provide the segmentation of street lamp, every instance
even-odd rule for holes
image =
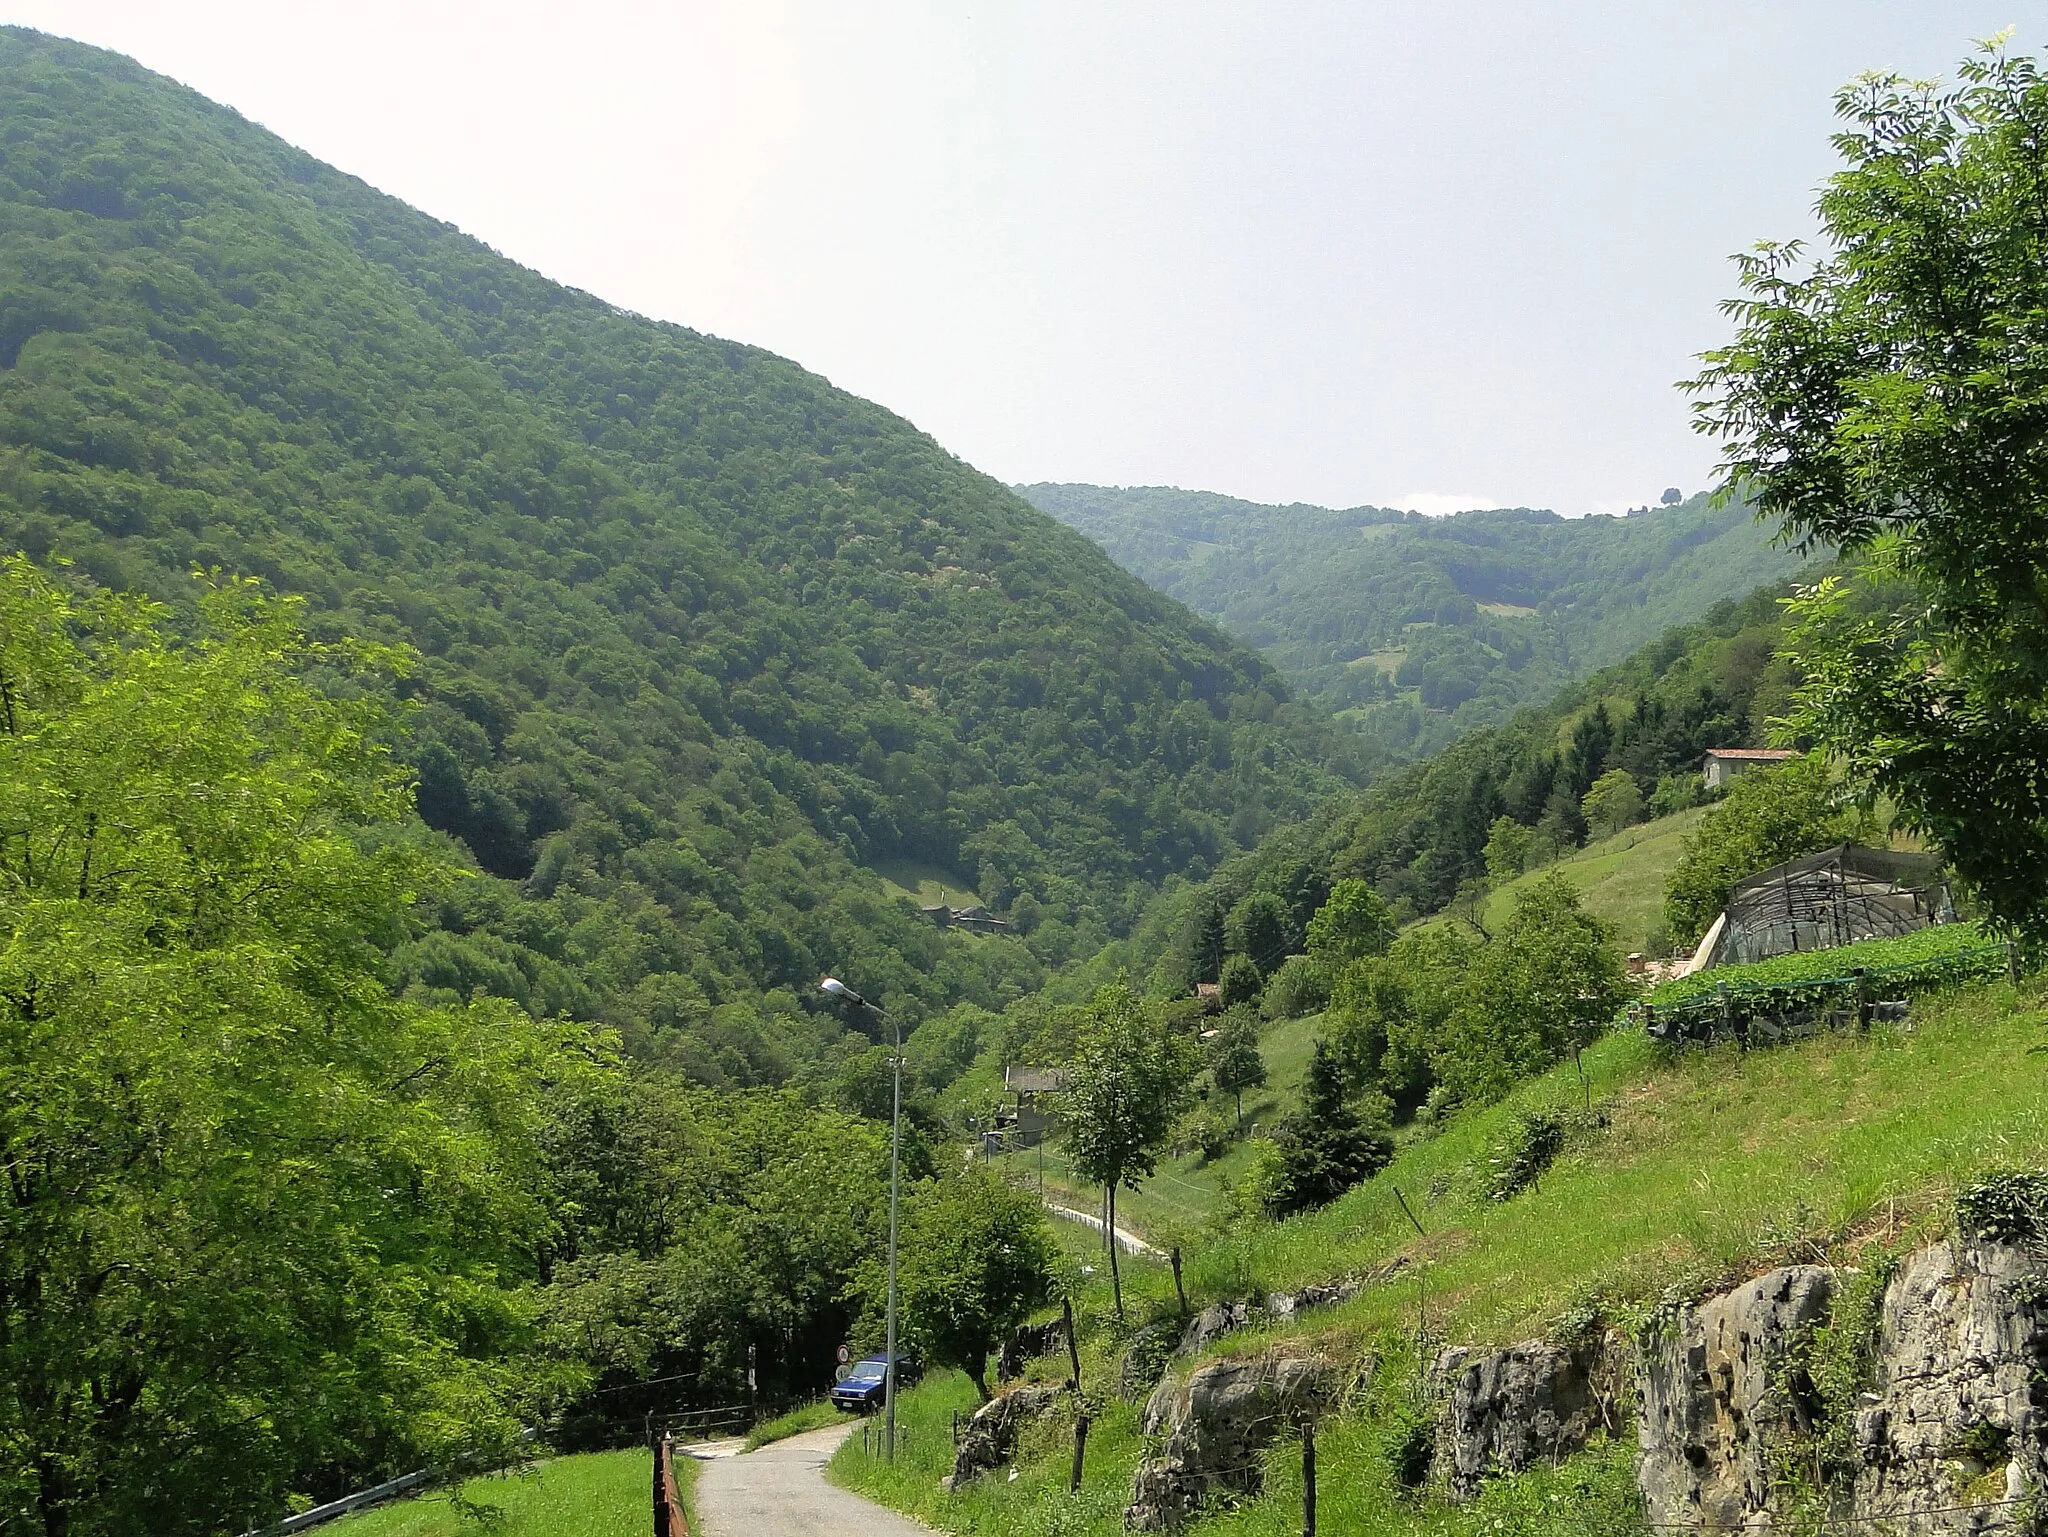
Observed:
[[[872,1013],[878,1019],[889,1019],[892,1035],[893,1094],[891,1132],[889,1235],[887,1262],[885,1397],[885,1459],[893,1464],[895,1436],[895,1394],[897,1371],[897,1279],[901,1086],[901,1054],[900,1027],[896,1021],[837,978],[827,976],[818,984],[821,992]]]

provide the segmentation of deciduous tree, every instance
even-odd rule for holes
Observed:
[[[1902,821],[1931,837],[2002,925],[2040,936],[2048,927],[2048,617],[2040,575],[2048,566],[2048,246],[2048,87],[2036,62],[1991,43],[1947,86],[1867,75],[1837,97],[1843,168],[1829,180],[1819,204],[1825,250],[1813,261],[1799,244],[1767,245],[1742,261],[1734,341],[1712,353],[1698,379],[1700,426],[1726,443],[1724,468],[1802,548],[1841,548],[1864,563],[1857,583],[1826,583],[1797,608],[1793,645],[1807,672],[1792,725],[1841,759],[1855,783],[1891,797]],[[1850,587],[1896,582],[1904,601],[1858,602]]]
[[[1010,1185],[984,1164],[974,1163],[922,1186],[912,1195],[905,1218],[899,1277],[902,1312],[909,1339],[933,1361],[964,1370],[985,1402],[989,1397],[985,1363],[1000,1341],[1050,1296],[1059,1255],[1038,1200]],[[882,1283],[879,1275],[870,1277],[869,1296],[879,1301]]]
[[[1234,1011],[1227,1016],[1219,1034],[1210,1044],[1209,1063],[1212,1078],[1218,1090],[1232,1096],[1238,1121],[1242,1127],[1242,1092],[1261,1086],[1267,1082],[1267,1067],[1260,1051],[1256,1024],[1247,1012]]]
[[[1107,1189],[1109,1225],[1115,1226],[1115,1195],[1119,1186],[1152,1174],[1167,1144],[1175,1118],[1188,1101],[1198,1058],[1193,1042],[1167,1028],[1121,978],[1097,991],[1087,1008],[1078,1049],[1069,1066],[1068,1088],[1059,1099],[1065,1140],[1076,1171]],[[1114,1302],[1120,1318],[1123,1310],[1117,1249],[1113,1233],[1110,1248]]]
[[[396,826],[409,809],[407,779],[387,754],[391,714],[347,675],[403,664],[389,652],[310,644],[294,626],[295,609],[230,583],[205,594],[201,634],[183,650],[167,643],[148,604],[74,596],[17,559],[0,566],[0,1226],[0,1505],[53,1537],[126,1531],[208,1534],[274,1519],[291,1489],[324,1490],[510,1440],[532,1408],[506,1361],[527,1339],[535,1253],[551,1222],[539,1151],[541,1086],[580,1073],[599,1044],[579,1028],[540,1025],[506,1003],[423,1009],[394,1000],[378,981],[372,939],[443,875]],[[335,698],[302,681],[316,667],[341,685]]]
[[[1395,935],[1395,924],[1384,900],[1366,880],[1341,879],[1332,886],[1329,898],[1308,922],[1306,939],[1308,955],[1334,970],[1354,960],[1384,953]]]

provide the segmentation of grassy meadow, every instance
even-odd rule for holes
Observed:
[[[1152,1241],[1170,1246],[1212,1221],[1224,1206],[1226,1185],[1242,1172],[1250,1153],[1242,1139],[1220,1158],[1210,1162],[1193,1153],[1165,1159],[1152,1177],[1118,1193],[1118,1225]],[[1243,1095],[1244,1127],[1269,1127],[1297,1108],[1316,1033],[1322,1020],[1320,1014],[1264,1024],[1259,1045],[1268,1070],[1268,1084]],[[1103,1189],[1075,1174],[1057,1140],[1002,1156],[998,1163],[1035,1188],[1042,1178],[1047,1199],[1099,1216]],[[1228,1120],[1235,1117],[1235,1108],[1227,1098],[1218,1098],[1213,1107]]]
[[[1553,870],[1561,871],[1579,890],[1586,910],[1616,926],[1618,942],[1624,952],[1644,951],[1663,930],[1663,902],[1666,883],[1680,856],[1684,838],[1695,829],[1708,808],[1696,807],[1628,828],[1608,838],[1591,843],[1555,864],[1506,882],[1490,894],[1480,909],[1480,924],[1492,932],[1511,914],[1516,895]]]

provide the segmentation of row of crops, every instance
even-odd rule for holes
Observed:
[[[1675,1044],[1730,1037],[1749,1043],[1767,1044],[1900,1012],[1898,1002],[1918,992],[2001,975],[2009,965],[2007,946],[1970,922],[1929,928],[1907,936],[1864,941],[1823,951],[1788,955],[1671,980],[1657,986],[1632,1011],[1653,1038]]]

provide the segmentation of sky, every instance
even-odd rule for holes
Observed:
[[[768,348],[902,414],[962,458],[1005,480],[1180,485],[1267,501],[1451,509],[1498,504],[1612,512],[1712,483],[1715,447],[1693,433],[1678,382],[1726,335],[1732,252],[1811,231],[1814,194],[1830,169],[1833,93],[1867,69],[1946,77],[1976,41],[2018,23],[2015,47],[2039,50],[2048,33],[2007,0],[1752,0],[1508,2],[1027,0],[965,5],[894,0],[580,0],[575,6],[504,0],[0,0],[0,17],[122,51],[547,275],[644,314]]]

